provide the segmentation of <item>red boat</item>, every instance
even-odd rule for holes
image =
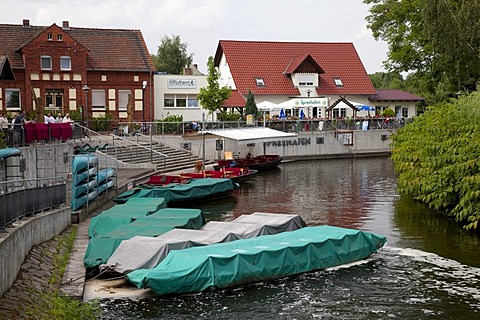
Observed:
[[[181,177],[193,179],[194,178],[203,178],[207,177],[212,178],[229,178],[236,182],[243,182],[251,178],[258,171],[252,169],[240,167],[228,167],[223,168],[219,168],[219,170],[207,170],[199,172],[193,172],[181,173]]]
[[[257,170],[264,170],[273,168],[278,166],[282,161],[283,157],[276,155],[261,155],[259,156],[251,157],[247,156],[246,158],[237,158],[225,160],[218,160],[217,164],[214,169],[228,168],[228,169],[236,167],[246,167],[250,169]]]

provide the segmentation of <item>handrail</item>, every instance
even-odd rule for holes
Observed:
[[[161,144],[177,150],[183,151],[191,155],[192,155],[191,151],[185,149],[180,147],[178,147],[167,142],[165,142],[159,139],[153,137],[155,136],[151,135],[148,135],[148,136],[138,132],[137,133],[136,131],[135,136],[146,138],[149,140],[154,141]]]
[[[169,158],[169,156],[153,149],[142,145],[138,143],[122,137],[111,134],[109,135],[113,137],[116,139],[118,139],[129,143],[130,144],[150,151],[166,158]]]

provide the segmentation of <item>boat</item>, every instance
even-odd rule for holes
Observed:
[[[98,158],[94,155],[77,155],[73,158],[72,165],[72,172],[73,174],[80,173],[91,168],[96,166],[98,162]]]
[[[215,170],[219,170],[223,168],[242,167],[247,167],[247,168],[260,171],[261,170],[265,170],[277,167],[282,161],[283,157],[276,155],[260,155],[258,156],[248,156],[244,158],[238,158],[226,159],[218,160],[216,165],[214,165]]]
[[[155,199],[146,199],[144,198],[140,200],[136,199],[132,199],[123,204],[115,205],[111,208],[102,212],[91,220],[88,232],[89,236],[89,241],[84,258],[84,266],[90,270],[98,268],[102,264],[106,263],[110,257],[115,251],[122,241],[129,239],[136,236],[156,237],[175,228],[200,229],[205,223],[205,219],[203,213],[200,209],[188,209],[166,208],[164,199],[159,198]]]
[[[226,288],[250,283],[275,279],[338,266],[366,259],[386,243],[385,237],[368,232],[324,225],[325,226],[307,227],[292,231],[223,243],[192,247],[181,250],[172,250],[164,260],[153,269],[141,269],[130,272],[126,276],[129,281],[139,288],[150,288],[155,295],[164,296],[195,293],[213,289]]]
[[[109,270],[118,273],[126,274],[134,270],[141,269],[153,268],[166,258],[170,251],[183,249],[195,246],[202,246],[217,243],[226,242],[295,230],[306,227],[305,223],[299,215],[289,214],[254,212],[255,213],[242,215],[232,221],[226,222],[214,221],[210,221],[203,226],[200,230],[188,229],[174,229],[163,234],[157,237],[136,236],[122,242],[111,256],[106,264],[100,266],[101,270]],[[137,249],[142,247],[142,251]]]
[[[0,159],[3,159],[15,156],[17,156],[21,155],[22,152],[21,149],[17,148],[2,148],[4,149],[0,149]]]
[[[181,205],[187,202],[203,201],[217,199],[231,195],[233,191],[239,188],[239,184],[230,179],[224,178],[215,178],[189,179],[179,176],[165,176],[157,176],[156,178],[150,177],[150,182],[126,191],[112,200],[120,204],[131,198],[164,198],[169,206]],[[151,183],[157,179],[159,183]]]
[[[203,170],[200,172],[193,172],[181,173],[180,176],[184,178],[204,178],[208,177],[213,178],[228,178],[238,183],[247,181],[259,171],[253,169],[249,169],[248,167],[232,167],[230,168],[221,168],[218,170]]]

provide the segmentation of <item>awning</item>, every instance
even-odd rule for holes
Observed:
[[[289,138],[298,136],[294,133],[288,133],[263,127],[256,127],[252,128],[241,128],[218,130],[205,130],[205,133],[215,135],[221,137],[232,139],[239,141],[250,140],[255,140],[271,138]]]

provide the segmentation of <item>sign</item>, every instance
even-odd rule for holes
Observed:
[[[196,80],[194,79],[168,79],[167,82],[167,87],[171,89],[195,89],[196,87]]]
[[[294,102],[295,107],[327,107],[328,105],[328,98],[303,98],[299,99],[295,99],[295,104]]]
[[[251,125],[255,124],[253,122],[253,115],[250,114],[246,116],[246,123],[247,125]]]

